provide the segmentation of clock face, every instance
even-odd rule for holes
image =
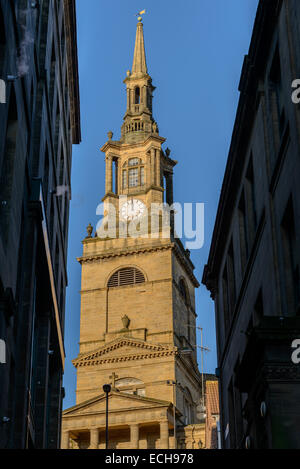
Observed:
[[[145,206],[143,202],[137,199],[131,199],[124,203],[121,208],[121,215],[123,219],[128,220],[133,220],[137,219],[141,217],[145,211]]]

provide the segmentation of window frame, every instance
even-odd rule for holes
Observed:
[[[145,166],[142,159],[138,157],[131,157],[123,164],[122,171],[122,190],[126,190],[144,186],[145,184]],[[132,184],[130,182],[130,177],[134,170],[135,174],[133,177],[136,183]]]

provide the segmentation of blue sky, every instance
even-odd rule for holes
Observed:
[[[94,227],[97,223],[96,208],[104,194],[105,174],[104,157],[99,148],[106,142],[108,130],[114,131],[114,139],[118,139],[126,106],[126,94],[123,80],[132,64],[136,26],[135,12],[146,9],[143,23],[148,71],[156,87],[153,104],[153,113],[159,127],[160,135],[167,139],[164,148],[171,148],[171,157],[178,161],[174,176],[174,200],[178,202],[205,202],[205,242],[202,249],[192,251],[192,260],[196,268],[195,272],[200,282],[207,258],[234,121],[239,96],[238,85],[244,56],[248,51],[258,0],[138,0],[77,0],[78,45],[82,132],[82,144],[73,147],[72,180],[72,195],[69,232],[68,267],[69,285],[67,291],[65,335],[66,361],[64,384],[66,391],[64,409],[75,404],[76,374],[71,361],[78,353],[80,313],[80,266],[76,259],[82,252],[81,240],[86,236],[86,227],[90,221]],[[214,306],[208,291],[202,284],[196,293],[197,323],[204,328],[204,344],[212,350],[204,356],[204,371],[213,373],[217,364],[216,357]]]

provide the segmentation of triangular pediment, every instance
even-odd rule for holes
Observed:
[[[79,366],[94,365],[106,362],[125,361],[129,359],[151,358],[174,354],[176,350],[175,347],[158,344],[155,344],[140,340],[124,337],[118,338],[100,347],[93,351],[80,356],[72,362],[77,367]]]
[[[111,391],[109,398],[109,411],[111,412],[123,410],[150,408],[165,407],[170,405],[170,402],[146,397],[128,394],[116,391]],[[64,416],[75,416],[95,414],[100,413],[104,413],[106,409],[106,398],[105,394],[101,394],[101,395],[65,410],[63,413]]]

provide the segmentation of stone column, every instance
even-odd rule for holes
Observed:
[[[166,420],[160,422],[160,449],[169,449],[169,430],[168,421]]]
[[[152,170],[151,159],[151,152],[148,152],[146,158],[146,183],[147,187],[150,187],[152,183],[151,178]]]
[[[119,190],[119,162],[116,158],[115,163],[115,193],[118,194]]]
[[[112,165],[113,161],[112,156],[107,156],[106,159],[106,194],[112,192]]]
[[[61,441],[61,449],[69,449],[70,432],[68,431],[64,431],[62,432]]]
[[[155,185],[155,181],[156,163],[156,152],[154,148],[153,148],[150,150],[151,154],[151,185]]]
[[[99,429],[97,428],[93,428],[91,429],[90,430],[90,449],[98,449],[99,443]]]
[[[161,165],[160,150],[156,149],[155,151],[156,157],[156,186],[160,187],[161,185]]]
[[[131,449],[139,449],[139,424],[134,424],[130,425],[130,435]]]
[[[130,90],[131,89],[127,88],[127,110],[131,109],[130,108]]]

